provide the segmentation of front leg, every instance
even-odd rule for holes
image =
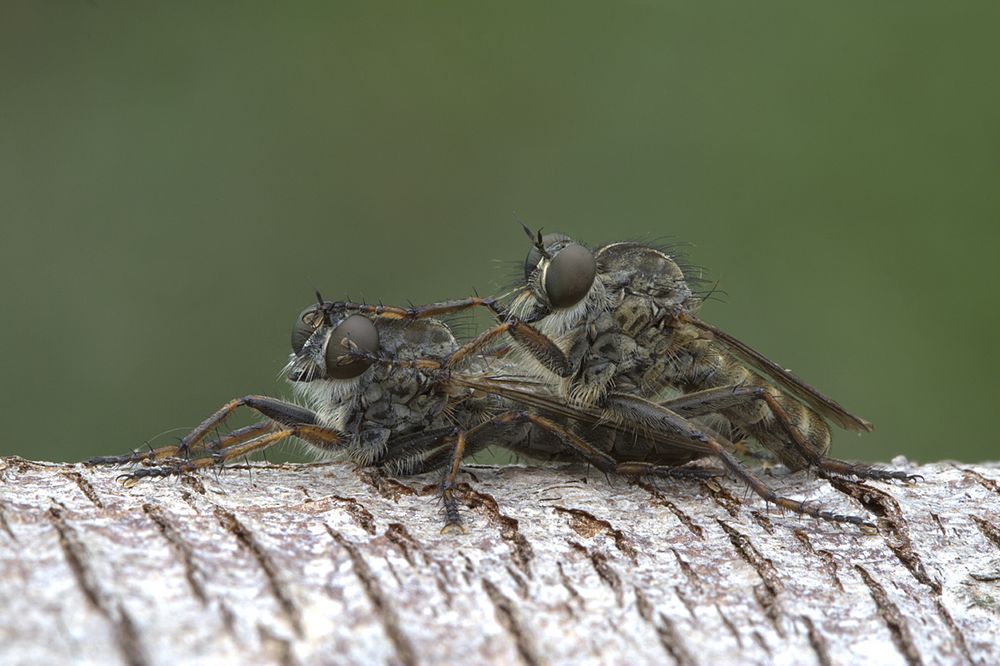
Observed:
[[[456,368],[468,358],[492,344],[503,335],[508,335],[516,341],[544,367],[562,378],[570,377],[576,368],[563,351],[549,338],[531,325],[517,319],[510,319],[487,330],[468,343],[454,351],[448,358],[446,364],[447,368]]]
[[[101,456],[84,461],[89,465],[105,465],[154,461],[177,457],[188,457],[196,453],[206,452],[212,455],[204,460],[220,458],[224,461],[233,456],[225,452],[240,450],[240,447],[249,446],[255,451],[291,436],[296,436],[319,448],[329,450],[341,445],[344,440],[343,434],[336,430],[319,425],[315,412],[291,403],[260,395],[249,395],[230,401],[202,422],[176,445],[165,446],[147,452],[127,454],[120,456]],[[215,438],[209,438],[209,434],[239,407],[248,407],[268,419]]]
[[[568,377],[573,374],[574,364],[552,340],[530,325],[518,320],[510,320],[488,329],[469,342],[457,348],[445,358],[424,357],[416,359],[399,359],[393,354],[383,351],[376,353],[369,352],[354,345],[346,346],[343,354],[338,358],[338,364],[349,364],[359,360],[379,364],[426,371],[440,370],[445,372],[457,369],[467,360],[496,342],[499,338],[508,335],[521,344],[537,360],[546,368],[561,377]]]
[[[476,307],[484,307],[488,309],[499,319],[504,314],[495,298],[468,297],[468,298],[445,301],[419,306],[413,306],[406,308],[394,306],[361,304],[345,301],[324,302],[319,306],[321,309],[354,311],[380,318],[402,320],[412,320],[444,316]]]
[[[315,412],[297,405],[262,395],[248,395],[230,401],[207,418],[181,441],[177,451],[181,455],[186,455],[198,448],[203,448],[203,442],[208,434],[236,410],[241,407],[248,407],[280,425],[289,426],[316,426],[317,421]]]
[[[82,463],[89,466],[118,465],[125,464],[148,463],[178,456],[180,449],[180,443],[156,448],[151,448],[147,451],[135,451],[129,454],[94,457],[86,460]],[[205,451],[215,451],[253,439],[278,428],[276,424],[268,419],[249,426],[235,430],[223,436],[214,438],[203,446]]]
[[[238,459],[263,450],[276,443],[291,437],[298,437],[314,444],[328,446],[341,443],[342,439],[339,433],[334,430],[312,425],[298,425],[282,428],[277,428],[266,434],[250,439],[244,439],[233,444],[212,450],[211,455],[188,460],[175,459],[154,467],[144,467],[122,475],[118,478],[125,487],[131,487],[141,479],[149,477],[161,477],[182,475],[209,467],[220,467],[232,460]]]

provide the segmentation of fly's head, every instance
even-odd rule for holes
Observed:
[[[355,359],[345,363],[343,358],[353,349],[376,355],[380,349],[380,336],[375,324],[366,316],[332,304],[321,302],[302,311],[295,319],[291,333],[292,352],[284,371],[296,392],[307,395],[323,392],[332,397],[342,394],[352,393],[371,364],[369,360]]]
[[[607,295],[597,259],[590,249],[563,234],[554,233],[542,235],[540,231],[535,234],[528,231],[533,243],[524,263],[524,285],[512,303],[510,309],[512,314],[528,321],[545,320],[544,330],[551,335],[559,335],[577,325],[580,321],[592,318],[607,307]]]

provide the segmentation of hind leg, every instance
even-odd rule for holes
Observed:
[[[853,463],[821,455],[807,442],[786,411],[772,394],[762,387],[746,386],[731,386],[704,390],[684,395],[659,405],[687,418],[706,415],[753,402],[764,402],[781,428],[789,437],[797,452],[807,460],[810,465],[826,473],[844,476],[856,476],[864,479],[913,481],[920,477],[900,470],[890,470],[863,463]]]

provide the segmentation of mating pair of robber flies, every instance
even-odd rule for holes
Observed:
[[[446,529],[462,527],[455,484],[463,459],[493,445],[533,459],[585,461],[605,473],[637,478],[703,478],[716,473],[688,462],[711,456],[768,503],[819,519],[874,528],[868,520],[779,495],[743,465],[738,452],[754,442],[752,450],[795,471],[812,469],[824,474],[884,480],[913,480],[905,473],[830,458],[831,422],[847,430],[870,431],[872,426],[753,349],[696,316],[701,299],[692,287],[696,282],[667,249],[629,242],[607,244],[594,251],[564,235],[527,231],[532,245],[525,261],[523,282],[503,298],[472,298],[404,308],[318,299],[293,321],[291,353],[285,372],[301,405],[253,394],[229,401],[176,444],[130,455],[94,458],[92,464],[144,463],[122,477],[130,485],[143,478],[178,475],[239,459],[292,437],[303,441],[321,457],[339,456],[398,476],[440,471]],[[497,322],[468,343],[460,344],[442,318],[476,306],[490,309]],[[261,414],[261,421],[220,436],[215,433],[226,417],[242,406]]]

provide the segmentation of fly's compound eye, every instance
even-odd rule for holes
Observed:
[[[379,335],[372,321],[368,318],[359,314],[355,314],[348,317],[333,330],[328,341],[325,356],[327,371],[327,377],[338,379],[352,379],[362,374],[370,365],[369,361],[359,359],[343,365],[338,363],[340,358],[346,354],[353,345],[362,350],[373,354],[379,350]]]
[[[291,345],[293,352],[297,355],[301,352],[306,343],[323,322],[323,314],[317,310],[315,305],[305,309],[299,314],[294,323],[291,333]]]
[[[525,276],[525,280],[529,281],[533,272],[537,269],[538,265],[542,258],[542,254],[538,247],[533,246],[526,257],[524,268]],[[555,243],[572,240],[564,234],[554,233],[543,235],[541,245],[547,248]]]
[[[576,304],[588,294],[596,275],[596,261],[590,250],[578,244],[570,243],[558,251],[547,266],[544,277],[544,286],[546,294],[553,307],[566,308]]]

